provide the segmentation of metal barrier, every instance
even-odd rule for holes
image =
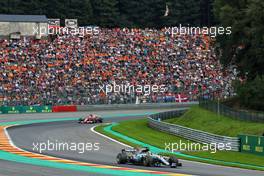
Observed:
[[[186,113],[187,108],[183,108],[185,109],[171,111],[163,112],[151,115],[148,118],[148,125],[152,128],[168,133],[188,139],[194,141],[201,143],[208,143],[206,144],[218,143],[216,144],[222,143],[226,145],[228,144],[231,148],[232,151],[239,151],[240,145],[240,141],[238,137],[232,137],[222,136],[194,129],[189,128],[174,124],[167,123],[162,121],[168,119],[178,117],[184,113],[185,111]]]

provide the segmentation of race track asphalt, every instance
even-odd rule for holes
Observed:
[[[66,142],[71,143],[99,143],[100,151],[87,151],[83,153],[80,153],[76,151],[50,151],[42,152],[45,154],[75,160],[94,163],[112,165],[116,165],[115,158],[117,153],[124,147],[92,132],[90,129],[93,125],[81,125],[73,121],[63,121],[59,122],[42,123],[8,128],[8,132],[15,145],[26,150],[33,151],[33,143],[52,141]],[[264,172],[242,169],[219,166],[187,161],[182,161],[184,167],[175,169],[167,168],[147,168],[147,169],[197,175],[212,176],[245,176],[252,175],[257,176],[263,175]],[[23,173],[18,175],[25,175],[32,176],[37,174],[35,173],[30,173],[33,167],[44,172],[41,175],[49,176],[60,175],[87,175],[87,173],[40,167],[4,161],[0,161],[0,173],[7,175],[13,175],[11,174],[17,170],[12,170],[13,167]],[[86,112],[80,112],[78,113],[65,113],[43,114],[34,114],[6,116],[0,115],[0,122],[35,119],[62,118],[82,117],[88,113]],[[146,112],[153,112],[152,110],[130,110],[128,111],[113,111],[95,112],[98,114],[105,116],[114,116],[114,114],[138,114]],[[139,118],[143,118],[146,116],[120,116],[116,117],[106,118],[107,123],[108,122]],[[146,169],[146,168],[138,166],[124,165],[126,167],[133,167],[142,169]],[[155,112],[164,111],[164,110],[155,110]],[[5,165],[4,169],[1,167]]]
[[[95,174],[84,172],[80,172],[68,170],[64,170],[60,169],[43,167],[38,166],[30,165],[19,163],[2,160],[0,160],[0,176],[94,176]],[[106,175],[102,174],[97,173],[96,176],[104,176]]]

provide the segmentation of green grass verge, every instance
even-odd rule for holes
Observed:
[[[183,142],[191,142],[173,135],[158,131],[148,127],[146,119],[140,120],[135,120],[123,121],[118,125],[111,128],[115,131],[135,139],[162,149],[166,148],[165,147],[165,143],[179,143],[180,139]],[[251,154],[235,152],[228,152],[218,151],[214,154],[207,152],[182,152],[189,155],[191,155],[211,159],[229,162],[232,162],[260,166],[264,166],[264,157],[259,156]],[[113,135],[103,130],[103,126],[97,126],[95,130],[119,141],[127,144],[132,146],[136,146],[134,144]],[[183,159],[198,161],[207,163],[224,165],[237,167],[236,165],[228,164],[222,164],[219,162],[199,160],[200,159],[192,159],[184,157],[179,157]],[[241,168],[252,169],[254,168],[244,166]],[[257,170],[262,170],[261,168]]]
[[[241,134],[262,135],[264,132],[264,123],[259,123],[236,120],[235,120],[228,117],[219,115],[219,116],[215,113],[204,109],[197,106],[193,106],[195,107],[190,108],[187,112],[180,117],[166,120],[166,122],[176,124],[187,127],[204,131],[216,134],[228,136],[238,136],[236,135]]]
[[[107,126],[108,125],[99,125],[97,126],[96,126],[94,130],[109,137],[125,144],[129,145],[133,147],[139,147],[139,146],[135,144],[120,138],[115,136],[115,135],[112,134],[105,131],[104,130],[103,128]]]

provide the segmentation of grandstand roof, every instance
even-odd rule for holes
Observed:
[[[12,15],[0,14],[0,22],[47,22],[48,20],[46,16],[44,15]]]

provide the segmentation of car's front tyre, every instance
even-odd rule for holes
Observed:
[[[116,158],[118,164],[125,164],[129,161],[128,160],[126,153],[119,153]]]
[[[170,165],[171,168],[177,168],[177,165],[178,167],[181,163],[180,164],[177,158],[173,156],[171,156],[168,161]]]

